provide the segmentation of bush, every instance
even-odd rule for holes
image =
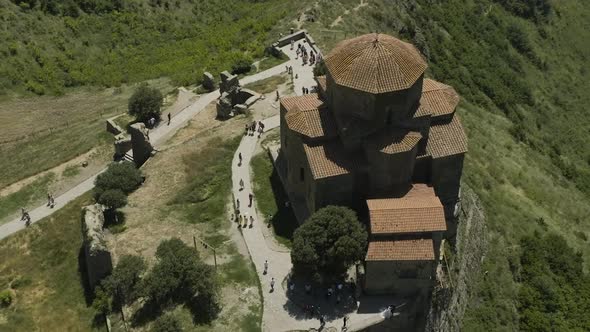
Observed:
[[[123,207],[127,204],[127,197],[123,191],[119,189],[108,189],[102,192],[98,198],[98,203],[105,205],[111,209],[115,209]]]
[[[249,72],[252,68],[252,62],[253,62],[252,58],[244,56],[237,60],[232,66],[232,71],[231,73],[236,75],[243,74]]]
[[[355,212],[348,208],[336,206],[328,206],[317,211],[300,227],[295,231],[291,256],[295,270],[310,275],[318,273],[323,274],[340,274],[346,271],[348,267],[364,257],[368,237],[364,228],[357,219]]]
[[[112,308],[112,294],[101,285],[95,288],[95,295],[94,299],[92,303],[92,307],[98,312],[103,314],[107,314],[111,312]]]
[[[6,307],[10,306],[13,300],[11,291],[7,289],[1,292],[0,293],[0,307]]]
[[[179,332],[183,331],[183,330],[179,321],[177,318],[169,314],[167,314],[158,318],[154,323],[152,329],[153,332]]]
[[[161,241],[156,252],[157,261],[150,273],[145,277],[142,283],[142,289],[149,300],[160,306],[170,301],[187,304],[193,311],[209,312],[211,308],[217,309],[216,294],[217,284],[212,267],[203,263],[200,259],[195,249],[188,246],[178,238]]]
[[[324,61],[322,60],[321,60],[317,62],[316,63],[313,69],[313,73],[315,77],[322,76],[326,74],[327,72],[327,68]]]
[[[123,162],[121,163],[112,163],[105,172],[99,174],[95,180],[95,191],[97,199],[105,192],[108,190],[119,190],[126,194],[129,194],[139,187],[143,181],[141,173],[132,162]]]
[[[161,111],[161,107],[163,103],[163,97],[160,91],[154,88],[151,88],[146,85],[141,85],[134,93],[129,100],[128,107],[128,113],[133,116],[139,121],[146,122],[151,118],[160,119]]]
[[[112,272],[103,282],[105,288],[113,297],[115,303],[119,305],[132,303],[137,298],[137,285],[139,284],[141,275],[146,271],[146,264],[143,258],[139,256],[130,255],[126,255],[121,257],[121,258]]]

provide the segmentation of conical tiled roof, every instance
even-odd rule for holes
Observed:
[[[417,49],[412,45],[391,36],[382,34],[368,34],[340,42],[325,58],[325,63],[331,76],[337,84],[359,90],[375,94],[403,90],[411,87],[424,72],[428,66]]]
[[[457,92],[451,86],[426,78],[423,82],[422,98],[421,103],[426,102],[432,110],[434,117],[448,115],[453,113],[459,102],[460,98]]]

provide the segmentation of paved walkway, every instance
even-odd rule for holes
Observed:
[[[219,97],[219,89],[202,96],[194,103],[184,109],[173,117],[169,126],[165,119],[160,126],[150,131],[150,140],[156,149],[164,143],[171,137],[191,119],[208,105]],[[29,210],[31,218],[31,223],[35,223],[60,209],[68,203],[92,189],[94,186],[94,181],[97,175],[107,169],[103,169],[98,173],[94,175],[70,189],[63,194],[55,198],[55,205],[53,210],[45,205]],[[240,82],[243,85],[277,75],[285,71],[285,65],[281,64],[264,71],[243,78]],[[18,218],[15,219],[0,226],[0,240],[25,228],[25,224]]]

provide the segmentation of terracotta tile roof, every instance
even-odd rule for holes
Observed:
[[[426,116],[431,116],[434,112],[430,106],[430,104],[423,98],[420,100],[420,104],[413,116],[413,118],[425,117]]]
[[[422,135],[418,132],[403,130],[392,130],[376,134],[370,137],[365,144],[370,147],[378,149],[381,152],[388,154],[395,154],[409,151],[416,146],[422,137]]]
[[[370,240],[366,257],[366,261],[434,261],[434,247],[432,239],[413,239],[409,240]]]
[[[368,34],[340,42],[325,58],[325,63],[330,74],[337,84],[359,90],[375,94],[397,91],[406,89],[413,85],[424,72],[428,66],[417,49],[412,45],[391,36],[382,34]]]
[[[284,97],[279,100],[281,104],[288,112],[294,110],[311,110],[316,109],[323,105],[323,101],[319,97],[318,93],[305,94],[307,95]]]
[[[426,148],[426,153],[434,158],[438,158],[465,153],[468,149],[467,138],[458,116],[454,115],[450,123],[433,125],[430,127],[429,136]]]
[[[335,121],[332,115],[326,107],[322,106],[311,110],[294,110],[289,112],[284,116],[288,127],[292,130],[311,138],[328,137],[335,137],[337,134],[337,129]]]
[[[448,115],[454,112],[459,102],[460,98],[457,92],[450,86],[427,78],[423,80],[423,85],[421,103],[426,101],[432,110],[433,117]]]
[[[326,76],[319,76],[315,78],[318,84],[318,87],[320,91],[325,92],[327,88],[327,81]]]
[[[435,196],[434,191],[432,187],[420,186],[415,185],[410,192],[401,198],[373,199],[366,200],[369,211],[371,234],[393,234],[444,231],[446,230],[446,224],[444,214],[444,210],[439,198]]]
[[[340,141],[333,141],[314,146],[304,143],[304,149],[314,179],[318,179],[341,175],[352,173],[356,166],[355,158],[350,158],[349,154],[344,149]]]

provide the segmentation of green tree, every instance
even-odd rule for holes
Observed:
[[[347,268],[364,257],[368,237],[364,227],[360,224],[354,211],[346,207],[328,206],[317,211],[300,227],[295,231],[291,256],[295,271],[310,274],[318,273],[323,274],[339,274],[345,272]]]
[[[121,258],[116,266],[113,270],[110,276],[107,277],[103,283],[105,287],[113,296],[114,301],[119,305],[132,303],[138,296],[137,287],[141,279],[141,275],[146,271],[146,263],[142,257],[133,255],[126,255],[121,257]]]
[[[322,60],[318,61],[317,61],[313,69],[313,73],[315,77],[320,76],[326,75],[327,71],[327,68],[324,61]]]
[[[108,189],[103,191],[98,198],[97,202],[106,206],[112,210],[120,208],[127,204],[127,197],[123,191],[119,189]]]
[[[101,285],[100,285],[95,288],[94,300],[93,300],[92,306],[95,310],[103,314],[107,314],[111,312],[112,308],[112,294]]]
[[[182,332],[183,330],[180,323],[178,319],[170,314],[165,315],[161,316],[154,322],[152,329],[153,332]]]
[[[133,116],[139,121],[146,122],[151,118],[160,119],[161,112],[161,108],[163,101],[163,97],[160,91],[154,88],[152,88],[146,85],[141,85],[134,93],[129,100],[128,105],[128,113]]]
[[[205,313],[209,316],[216,314],[219,310],[216,298],[217,285],[212,267],[203,263],[200,259],[195,249],[188,246],[178,238],[161,241],[156,252],[157,261],[150,273],[144,278],[142,286],[144,293],[150,301],[161,306],[169,301],[184,303],[190,308],[194,315]]]
[[[125,194],[129,194],[140,186],[143,181],[141,173],[132,162],[123,162],[121,163],[112,163],[105,172],[99,174],[95,180],[95,197],[99,200],[101,195],[108,190],[120,190]]]

